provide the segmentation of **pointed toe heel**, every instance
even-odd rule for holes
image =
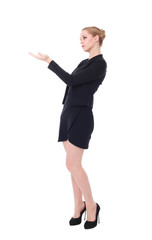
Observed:
[[[100,216],[99,215],[100,207],[96,202],[97,208],[96,213],[96,217],[95,221],[87,221],[85,222],[84,227],[86,229],[91,229],[97,226],[97,223],[100,223]]]
[[[69,222],[69,225],[72,226],[81,224],[83,212],[84,214],[84,221],[86,218],[86,205],[84,201],[85,206],[83,210],[81,211],[80,216],[81,217],[75,218],[72,217]]]

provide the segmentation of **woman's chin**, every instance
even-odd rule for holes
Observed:
[[[88,50],[86,49],[82,49],[85,51],[83,52],[88,52]]]

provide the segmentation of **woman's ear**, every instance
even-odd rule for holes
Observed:
[[[99,35],[96,35],[94,38],[95,42],[98,42],[99,40]]]

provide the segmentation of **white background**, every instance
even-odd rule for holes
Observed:
[[[152,170],[151,166],[152,158],[151,150],[152,140],[152,122],[151,105],[152,101],[151,46],[152,41],[151,28],[151,14],[150,1],[130,1],[113,0],[75,1],[66,0],[62,1],[37,0],[15,1],[6,0],[0,2],[0,141],[0,240],[6,240],[63,239],[97,239],[110,240],[141,239],[152,240],[151,228],[152,224],[152,198],[151,194]],[[84,150],[83,165],[88,174],[95,200],[101,205],[100,217],[102,222],[94,230],[84,230],[83,225],[72,227],[68,226],[68,221],[72,217],[74,205],[72,187],[69,173],[65,166],[65,152],[62,143],[57,143],[60,114],[62,109],[62,102],[66,84],[47,68],[48,64],[32,57],[28,54],[29,50],[34,53],[41,52],[47,54],[65,70],[70,73],[77,67],[78,63],[89,56],[80,46],[80,31],[87,26],[96,26],[106,31],[106,36],[101,51],[108,65],[106,78],[94,97],[94,116],[95,126],[88,150]]]

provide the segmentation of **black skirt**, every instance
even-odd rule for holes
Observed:
[[[85,106],[76,106],[64,105],[61,113],[60,120],[59,131],[58,142],[63,141],[69,140],[70,142],[76,146],[84,149],[88,149],[89,145],[89,140],[90,142],[92,131],[93,133],[94,125],[94,119],[93,115],[92,108]]]

